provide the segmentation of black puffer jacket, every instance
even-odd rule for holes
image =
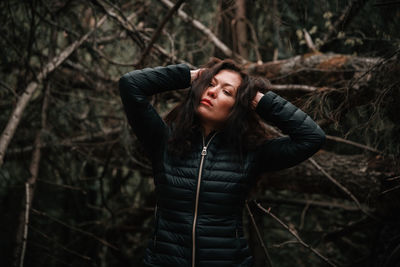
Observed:
[[[129,123],[149,154],[152,160],[157,200],[154,236],[148,246],[144,260],[145,266],[194,266],[199,267],[230,266],[252,266],[252,258],[243,234],[242,221],[242,211],[248,191],[256,176],[262,172],[287,168],[303,161],[318,151],[325,139],[324,132],[309,116],[273,92],[266,93],[257,104],[256,111],[265,121],[275,124],[288,136],[269,140],[253,151],[246,152],[241,158],[231,145],[224,142],[224,132],[213,132],[206,138],[199,133],[197,143],[190,156],[183,159],[167,152],[167,142],[170,130],[147,100],[147,96],[169,90],[186,88],[190,86],[190,70],[185,64],[151,68],[129,72],[121,78],[119,85],[121,97]]]

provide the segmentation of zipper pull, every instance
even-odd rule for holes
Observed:
[[[205,156],[207,153],[207,148],[208,147],[204,146],[202,151],[201,154],[203,156]]]

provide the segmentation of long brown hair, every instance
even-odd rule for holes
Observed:
[[[257,85],[262,86],[261,81],[251,77],[246,73],[236,64],[230,59],[223,60],[213,59],[207,63],[198,78],[193,81],[190,89],[185,99],[172,110],[167,115],[165,119],[172,131],[169,143],[169,151],[179,155],[183,155],[191,149],[195,135],[199,133],[202,129],[198,116],[196,111],[203,93],[208,87],[213,77],[221,71],[225,69],[235,71],[241,76],[242,80],[240,85],[237,90],[235,103],[229,116],[224,124],[223,132],[226,143],[234,146],[241,152],[245,150],[253,149],[259,143],[268,138],[267,134],[261,125],[257,115],[251,107],[252,102],[257,92]]]

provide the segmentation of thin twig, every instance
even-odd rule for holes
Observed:
[[[379,194],[381,195],[391,192],[395,190],[400,189],[400,185],[398,185],[394,187],[384,191]]]
[[[313,248],[302,240],[295,229],[292,228],[294,227],[290,227],[286,224],[270,211],[270,207],[268,210],[266,209],[254,200],[254,202],[257,206],[261,210],[269,215],[274,219],[282,226],[299,241],[299,243],[308,249],[315,254],[321,259],[331,266],[338,266],[335,264],[315,249]]]
[[[363,213],[372,218],[379,221],[379,219],[375,216],[370,213],[362,207],[359,201],[346,187],[341,184],[327,172],[326,172],[324,168],[317,163],[313,158],[308,158],[308,160],[332,182],[354,201],[357,206]],[[269,127],[273,132],[279,136],[283,136],[283,134],[278,131],[274,128],[273,127]]]
[[[380,154],[383,154],[383,152],[371,147],[352,141],[339,137],[328,135],[326,135],[326,137],[328,140],[332,140],[334,141],[343,143],[358,147],[366,150]]]
[[[281,243],[277,244],[273,244],[272,246],[276,248],[280,248],[284,246],[284,245],[291,244],[296,244],[300,243],[296,240],[287,240],[289,241],[285,241]]]
[[[188,14],[181,10],[178,10],[178,16],[184,20],[186,22],[191,23],[193,27],[200,31],[208,37],[214,44],[217,47],[228,57],[235,57],[240,60],[242,64],[248,63],[247,62],[244,58],[239,55],[236,54],[215,35],[212,31],[199,21],[194,19],[188,15]],[[158,0],[160,1],[165,5],[169,7],[170,9],[173,5],[172,1],[167,0]]]
[[[326,173],[325,169],[320,166],[313,158],[309,158],[308,160],[319,170],[333,183],[338,187],[347,195],[354,201],[357,206],[363,213],[372,218],[379,221],[379,219],[375,216],[370,213],[362,207],[359,201],[346,187],[341,184],[327,172]]]
[[[386,179],[386,181],[393,181],[399,179],[400,179],[400,176],[397,176],[393,177]]]
[[[173,7],[169,10],[167,14],[163,19],[151,38],[150,42],[149,43],[142,54],[137,64],[137,65],[141,66],[143,63],[146,57],[149,53],[154,44],[159,37],[161,32],[165,25],[172,16],[179,8],[183,3],[186,0],[178,0]]]
[[[38,178],[37,181],[43,183],[59,187],[71,190],[81,191],[80,192],[85,195],[88,193],[85,190],[79,187],[72,186],[63,184],[56,183],[41,179]]]
[[[110,8],[106,7],[102,0],[91,0],[95,3],[101,7],[105,13],[116,21],[128,34],[135,42],[139,47],[143,48],[145,41],[150,41],[150,38],[141,32],[136,29],[134,25],[130,22],[128,18],[125,18],[121,10],[114,5]],[[175,56],[170,54],[162,47],[158,45],[154,44],[153,46],[156,51],[163,56],[167,57],[173,62],[186,63],[191,69],[196,69],[196,67],[189,63],[184,60],[180,59]],[[130,65],[136,66],[136,62]],[[118,64],[123,64],[122,62]],[[114,62],[117,63],[119,62]]]
[[[304,226],[304,224],[306,213],[308,210],[310,206],[310,202],[307,201],[306,205],[305,205],[301,214],[301,218],[300,222],[299,229],[302,230]]]
[[[7,84],[0,80],[0,86],[1,86],[8,90],[17,98],[18,98],[18,95],[15,90],[7,85]]]
[[[308,205],[311,207],[317,207],[333,209],[333,208],[346,210],[347,211],[355,211],[359,210],[359,208],[355,206],[351,206],[343,204],[336,203],[323,201],[308,200],[298,199],[282,199],[272,198],[262,197],[257,199],[260,200],[258,201],[269,203],[276,203],[281,204],[294,205],[301,206]]]
[[[248,205],[248,203],[246,200],[246,208],[249,214],[253,225],[256,231],[257,236],[262,247],[268,263],[270,267],[273,267],[273,265],[267,249],[262,237],[255,221],[253,214],[250,209]]]
[[[78,40],[71,44],[58,55],[51,59],[44,67],[37,76],[36,79],[38,81],[31,81],[26,88],[24,92],[20,97],[0,138],[0,167],[2,166],[4,157],[8,146],[11,140],[22,117],[22,115],[31,97],[38,87],[40,82],[44,79],[59,66],[84,42],[88,39],[90,35],[94,32],[96,28],[101,26],[106,20],[108,16],[103,16],[98,22],[95,27],[88,32]]]
[[[72,230],[80,233],[90,237],[98,241],[104,245],[108,247],[118,251],[119,249],[105,240],[99,237],[98,237],[92,233],[88,232],[83,230],[67,224],[60,220],[51,216],[44,212],[32,208],[31,210],[35,213],[39,215],[44,216],[66,227]]]
[[[82,259],[89,261],[93,261],[93,259],[85,255],[83,255],[77,252],[66,247],[58,242],[39,230],[34,227],[33,228],[30,224],[29,228],[54,244],[64,250]]]

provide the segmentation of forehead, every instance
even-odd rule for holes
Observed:
[[[240,85],[242,81],[242,79],[239,73],[235,71],[226,69],[224,69],[220,71],[214,76],[214,79],[218,80],[218,82],[223,84],[224,85],[229,85],[237,89]]]

